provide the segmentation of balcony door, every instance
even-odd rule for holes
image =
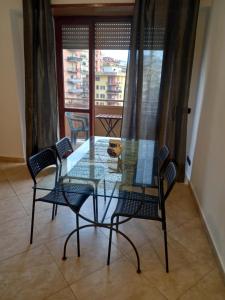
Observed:
[[[59,123],[61,137],[67,136],[71,138],[72,143],[77,147],[90,136],[100,134],[104,135],[104,128],[100,128],[101,124],[95,120],[95,113],[114,112],[122,111],[126,72],[127,57],[130,41],[130,37],[131,23],[130,18],[88,17],[90,18],[68,17],[55,17],[56,40],[57,62],[58,94],[59,98]]]

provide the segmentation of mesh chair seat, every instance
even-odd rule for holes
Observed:
[[[73,208],[77,211],[79,211],[81,207],[89,195],[93,194],[94,190],[92,186],[90,185],[69,185],[65,186],[64,184],[66,196],[69,202]],[[68,205],[62,192],[55,190],[52,191],[46,195],[37,199],[36,200],[36,201],[40,201],[57,204],[57,205],[61,205],[68,206]]]
[[[120,216],[129,217],[131,216],[135,218],[148,219],[160,220],[160,218],[158,212],[159,198],[156,196],[144,195],[140,193],[135,192],[121,191],[119,195],[119,197],[117,205],[115,210],[113,216]]]

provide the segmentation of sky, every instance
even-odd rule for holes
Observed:
[[[102,55],[105,56],[110,57],[124,61],[127,61],[128,54],[128,50],[100,50],[102,51]]]

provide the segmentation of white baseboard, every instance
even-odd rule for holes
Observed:
[[[225,281],[225,267],[222,260],[218,250],[212,234],[211,233],[207,223],[206,217],[205,217],[204,213],[201,208],[199,199],[198,198],[196,191],[191,181],[189,181],[189,185],[193,194],[194,197],[200,214],[201,220],[207,234],[208,238],[210,242],[214,252],[217,259],[218,264],[223,275]]]

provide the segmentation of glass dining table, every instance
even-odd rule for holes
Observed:
[[[35,188],[41,190],[62,192],[66,199],[66,194],[71,192],[70,185],[79,184],[89,184],[93,186],[94,190],[94,195],[96,203],[96,215],[90,213],[90,210],[80,209],[79,216],[89,223],[79,227],[80,229],[92,226],[98,226],[108,228],[113,225],[117,225],[121,222],[111,224],[111,218],[118,201],[123,193],[120,193],[121,190],[138,191],[144,194],[145,188],[155,186],[158,177],[157,142],[153,140],[133,140],[120,138],[112,140],[120,140],[122,151],[118,157],[113,157],[108,154],[109,143],[112,139],[108,137],[101,137],[93,136],[85,142],[71,154],[67,158],[63,160],[58,169],[50,172],[47,176],[42,176],[35,186]],[[129,238],[117,228],[115,231],[123,236],[128,240],[136,253],[138,263],[139,265],[139,258],[137,250],[135,246]],[[70,237],[77,231],[76,227],[67,237],[64,247],[64,253],[63,258],[66,259],[66,247]],[[87,205],[90,197],[86,200],[85,204]]]

